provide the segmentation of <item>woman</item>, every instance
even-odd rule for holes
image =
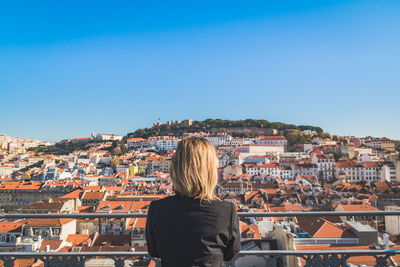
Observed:
[[[233,203],[222,201],[215,196],[214,191],[217,181],[217,158],[215,148],[208,140],[198,137],[190,137],[181,141],[178,145],[177,150],[172,160],[171,176],[175,195],[151,203],[149,208],[146,226],[146,236],[149,255],[153,257],[161,258],[162,266],[167,267],[172,266],[176,267],[195,266],[225,266],[223,261],[229,261],[237,255],[240,249],[240,241],[239,220]]]

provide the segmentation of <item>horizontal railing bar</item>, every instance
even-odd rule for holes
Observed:
[[[238,212],[238,217],[290,217],[313,216],[400,216],[400,211],[355,211],[351,212],[341,211],[313,211],[309,212]],[[4,214],[0,214],[0,219],[16,219],[39,218],[83,218],[90,218],[94,219],[99,218],[143,218],[147,217],[147,213],[69,213],[35,214],[24,214],[20,213],[12,214],[6,214],[2,213]]]
[[[238,217],[290,217],[313,216],[396,216],[400,216],[400,211],[356,211],[352,212],[342,211],[312,211],[310,212],[238,212]]]
[[[316,255],[314,254],[323,255],[343,254],[350,255],[394,255],[400,254],[400,250],[306,250],[253,250],[243,251],[243,250],[239,252],[239,255],[278,255],[285,256],[290,255],[294,256],[311,255]],[[145,256],[149,256],[148,252],[140,251],[141,252],[113,251],[109,252],[105,251],[99,252],[0,252],[0,257],[47,257],[51,256],[58,257],[85,257],[83,256],[94,257],[99,256],[108,257],[119,256],[124,257]]]

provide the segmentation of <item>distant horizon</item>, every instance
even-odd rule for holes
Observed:
[[[6,133],[0,131],[0,135],[5,135],[11,137],[20,138],[30,140],[36,140],[46,142],[56,142],[60,141],[64,139],[81,138],[87,138],[91,137],[91,133],[100,134],[98,133],[107,134],[116,134],[122,136],[124,136],[132,132],[132,133],[139,129],[149,128],[153,126],[153,124],[157,123],[158,121],[158,120],[154,122],[145,127],[140,127],[124,133],[115,131],[94,131],[88,132],[90,133],[86,135],[74,136],[63,137],[49,140],[22,136],[18,136],[10,135]],[[324,133],[329,133],[330,135],[345,136],[352,136],[360,138],[369,136],[374,137],[381,138],[385,137],[391,139],[391,140],[400,141],[400,138],[395,138],[388,136],[376,136],[368,134],[361,135],[347,134],[340,134],[333,132],[326,131],[325,129],[321,127],[324,131]],[[177,120],[172,120],[171,119],[164,121],[160,120],[160,122],[164,124],[168,121],[175,121]],[[317,127],[321,126],[313,124],[309,124],[308,125]],[[218,119],[225,120],[224,118],[208,118],[211,119]],[[295,123],[287,122],[280,122],[283,123],[289,124],[293,124]],[[203,120],[192,120],[195,121],[204,121],[205,119]],[[271,121],[267,120],[270,122],[279,122],[277,121]],[[302,124],[295,124],[297,126]],[[185,119],[182,119],[178,121],[181,121]],[[190,118],[184,118],[187,119],[192,119]],[[251,118],[245,118],[248,119],[253,119]],[[263,119],[257,118],[258,119],[262,120]],[[240,120],[244,120],[246,119],[242,119]],[[235,119],[230,119],[233,120]]]
[[[123,1],[116,3],[93,1],[45,1],[40,4],[32,1],[23,1],[2,3],[0,10],[0,24],[5,25],[0,31],[0,131],[12,136],[28,137],[43,140],[54,140],[85,136],[91,132],[113,132],[120,134],[147,127],[159,118],[165,122],[169,118],[203,120],[207,118],[223,118],[230,119],[261,118],[290,123],[315,125],[332,134],[362,136],[384,136],[400,140],[399,106],[400,92],[400,1],[338,1],[254,1],[247,3],[240,1],[144,1]]]

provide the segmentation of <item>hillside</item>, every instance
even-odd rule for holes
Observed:
[[[299,125],[287,124],[279,122],[270,122],[266,120],[255,120],[251,119],[241,120],[232,120],[210,119],[202,121],[193,121],[191,125],[186,124],[182,122],[166,124],[156,124],[149,128],[139,129],[134,132],[127,134],[126,138],[135,137],[139,137],[146,138],[151,136],[166,135],[172,135],[179,136],[185,132],[209,132],[213,133],[226,132],[231,134],[234,136],[242,136],[251,137],[257,135],[272,135],[277,134],[282,135],[286,135],[290,132],[297,131],[312,131],[320,134],[324,131],[319,127],[307,125]]]

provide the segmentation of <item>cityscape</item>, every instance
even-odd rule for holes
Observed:
[[[400,33],[400,0],[260,1],[203,0],[98,1],[34,1],[0,1],[0,267],[325,267],[400,267]]]
[[[111,133],[92,133],[85,137],[79,137],[51,142],[47,142],[0,135],[0,203],[1,215],[23,214],[52,215],[90,214],[95,215],[127,215],[114,218],[7,218],[3,216],[0,222],[0,251],[7,252],[146,252],[145,225],[147,212],[150,202],[174,194],[170,177],[171,159],[180,140],[192,136],[203,136],[215,146],[218,156],[218,184],[215,192],[220,199],[234,203],[238,213],[315,212],[363,212],[400,211],[400,172],[399,141],[383,137],[363,137],[331,135],[318,127],[276,123],[260,120],[231,121],[216,119],[201,121],[186,120],[180,121],[157,122],[148,128],[136,130],[123,136]],[[400,248],[400,216],[320,216],[262,217],[240,217],[240,226],[242,250],[252,251],[265,250],[290,250],[299,252],[322,250],[396,250]],[[378,258],[371,255],[356,255],[345,258],[347,266],[378,266]],[[124,259],[124,266],[157,266],[155,260],[145,256],[132,256]],[[281,256],[276,258],[277,266],[306,266],[306,259],[298,256]],[[254,255],[245,255],[236,260],[235,266],[264,266],[264,259]],[[99,256],[86,259],[85,266],[114,266],[114,259]],[[44,266],[42,258],[26,257],[21,259],[14,259],[16,266]],[[400,266],[400,255],[391,255],[385,258],[387,266]],[[145,214],[141,217],[129,217],[129,214]]]

